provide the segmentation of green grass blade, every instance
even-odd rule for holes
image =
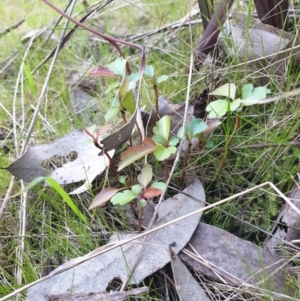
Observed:
[[[72,200],[68,194],[62,187],[58,182],[53,179],[49,177],[46,177],[46,180],[49,185],[56,190],[68,205],[72,210],[80,219],[82,221],[87,224],[88,222],[87,218],[82,213],[75,204]]]

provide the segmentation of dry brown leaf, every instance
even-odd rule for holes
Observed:
[[[265,248],[269,251],[274,254],[279,254],[283,251],[281,241],[283,240],[288,242],[292,242],[294,240],[300,240],[300,218],[298,213],[287,203],[285,203],[277,219],[276,227],[276,231],[273,236],[269,239],[265,245]],[[290,193],[289,197],[294,205],[300,210],[300,181],[294,184]],[[299,248],[299,242],[297,245]],[[277,225],[279,223],[282,225]]]
[[[65,271],[32,287],[28,290],[27,301],[46,301],[45,296],[60,293],[66,293],[71,290],[74,293],[80,293],[94,291],[96,287],[98,292],[104,291],[110,281],[117,277],[123,281],[127,280],[128,272],[135,262],[141,246],[145,242],[142,240],[138,240],[107,252],[82,263],[78,264],[81,258],[77,258],[69,262],[58,268],[58,271],[67,267],[73,267]],[[138,284],[146,277],[151,275],[170,261],[168,246],[175,243],[173,249],[176,254],[187,244],[199,222],[201,214],[199,214],[168,226],[152,233],[148,234],[145,247],[143,249],[139,262],[132,275],[129,284]],[[167,200],[162,203],[158,211],[158,217],[154,227],[157,227],[186,214],[196,211],[204,206],[205,198],[204,190],[202,185],[198,179],[194,179],[194,181],[184,190],[185,194],[178,194]],[[111,243],[132,238],[136,234],[122,234],[111,237]],[[197,201],[193,198],[186,195],[187,194],[202,200],[203,202]],[[75,267],[71,263],[78,263]],[[88,253],[84,258],[89,257]]]
[[[129,299],[127,297],[131,296],[135,296],[144,293],[148,291],[148,287],[142,287],[140,288],[136,288],[129,291],[125,291],[105,292],[107,291],[96,293],[92,292],[88,293],[73,293],[59,294],[47,295],[47,301],[66,301],[70,300],[75,301],[124,301]]]
[[[178,256],[174,253],[170,246],[170,251],[171,263],[173,274],[174,279],[178,295],[181,301],[186,301],[195,300],[196,295],[197,300],[206,301],[211,301],[207,296],[203,290],[184,264],[181,261]]]
[[[287,46],[287,45],[292,38],[291,34],[270,25],[264,24],[259,21],[253,19],[252,23],[249,27],[249,19],[247,15],[235,11],[232,15],[232,20],[226,23],[226,28],[219,37],[218,43],[227,49],[229,53],[234,56],[238,55],[244,62],[245,58],[249,60],[261,59],[267,56],[272,56],[266,59],[271,60],[273,55],[274,55]],[[300,59],[299,52],[295,57],[296,61]]]
[[[281,267],[282,262],[280,257],[272,254],[248,241],[238,238],[230,233],[216,227],[202,223],[201,222],[195,231],[187,249],[195,255],[195,257],[190,256],[186,249],[178,256],[187,263],[194,269],[204,274],[219,280],[224,280],[228,283],[236,285],[251,284],[256,285],[260,282],[259,286],[272,291],[286,293],[286,287],[285,280],[287,276],[287,271],[286,266]],[[270,275],[276,271],[274,276]]]
[[[83,192],[88,189],[88,184],[92,183],[95,177],[105,170],[109,163],[108,157],[98,155],[100,150],[93,145],[93,143],[85,144],[90,138],[82,131],[75,131],[61,138],[57,139],[51,143],[28,148],[25,154],[6,168],[9,172],[18,178],[23,180],[29,182],[38,177],[48,176],[54,179],[61,184],[66,184],[75,183],[83,180],[87,181],[81,186],[72,192],[74,194]],[[65,164],[61,167],[55,169],[49,173],[40,165],[42,161],[47,160],[55,156],[60,156],[65,157],[76,151],[77,157],[75,160]],[[114,154],[114,150],[110,150],[109,154],[112,158]]]

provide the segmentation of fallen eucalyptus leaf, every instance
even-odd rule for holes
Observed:
[[[99,156],[99,149],[92,144],[87,145],[84,143],[89,137],[82,131],[75,131],[48,144],[41,145],[28,148],[24,155],[15,161],[6,168],[12,175],[27,182],[30,182],[34,179],[41,176],[43,177],[47,176],[54,179],[61,185],[75,183],[84,180],[86,183],[71,193],[76,194],[88,190],[87,184],[91,184],[95,177],[105,170],[109,164],[109,159],[105,156]],[[66,163],[62,167],[54,169],[50,173],[40,165],[42,161],[49,159],[54,156],[66,156],[75,151],[78,157],[73,161]],[[112,158],[114,154],[114,149],[108,153]]]
[[[206,301],[211,301],[207,296],[203,290],[184,264],[181,261],[177,255],[173,251],[170,246],[170,254],[172,270],[177,292],[180,299],[182,301],[194,300],[196,295],[197,300]]]
[[[179,253],[180,258],[190,265],[194,269],[208,276],[218,279],[222,279],[234,285],[241,286],[248,283],[262,287],[271,291],[281,292],[287,293],[287,289],[285,281],[287,274],[287,267],[281,267],[282,263],[280,257],[272,254],[248,241],[239,238],[230,233],[216,227],[204,223],[200,223],[193,235],[190,241],[191,247],[186,247],[191,253],[194,249],[200,256],[194,255],[200,259],[195,260],[184,252]],[[275,272],[275,276],[271,274]]]
[[[113,150],[117,149],[130,138],[134,128],[135,124],[136,123],[139,110],[137,106],[135,112],[129,121],[121,128],[116,132],[105,138],[101,141],[101,143],[107,152],[111,150]],[[102,151],[100,154],[102,155]]]
[[[68,300],[77,301],[123,301],[128,300],[129,295],[130,296],[135,296],[149,291],[148,287],[143,287],[139,288],[136,288],[129,291],[121,291],[105,292],[107,291],[96,293],[92,292],[76,293],[75,294],[71,292],[62,294],[60,293],[49,295],[47,295],[47,301],[64,301]]]
[[[221,32],[218,43],[225,47],[230,55],[237,56],[242,59],[252,60],[262,58],[269,55],[275,54],[281,50],[287,44],[291,37],[291,35],[270,25],[267,25],[257,20],[253,20],[249,22],[248,16],[242,13],[234,12],[232,15],[232,20],[226,22],[224,30]]]
[[[289,242],[292,242],[293,240],[300,241],[300,225],[299,214],[287,203],[285,203],[277,219],[277,223],[280,225],[275,225],[274,235],[267,241],[264,247],[266,249],[273,254],[282,254],[284,251],[284,247],[282,243],[282,240]],[[289,197],[292,203],[300,210],[300,182],[298,179],[298,182],[294,183],[290,193],[289,192]],[[299,242],[294,244],[299,247]],[[290,246],[287,247],[290,248]]]
[[[105,291],[109,282],[118,276],[124,282],[136,259],[143,241],[142,239],[131,242],[88,260],[86,260],[89,254],[82,258],[78,258],[66,263],[53,272],[69,267],[69,269],[29,288],[26,301],[46,301],[46,296],[58,293],[69,293],[71,289],[73,294],[93,291],[94,293]],[[134,271],[129,281],[129,284],[138,284],[146,277],[152,274],[167,264],[170,260],[168,248],[170,244],[175,245],[173,249],[176,254],[187,244],[199,222],[201,214],[198,214],[148,234],[146,243],[137,266]],[[158,217],[154,225],[156,227],[161,225],[199,209],[203,207],[205,203],[205,196],[203,186],[196,177],[189,186],[184,190],[185,194],[178,194],[167,200],[162,203],[158,211]],[[136,234],[119,234],[113,236],[110,241],[112,243],[134,237]],[[95,255],[96,250],[90,253]],[[197,202],[194,198],[201,199]],[[80,264],[80,260],[85,261]]]

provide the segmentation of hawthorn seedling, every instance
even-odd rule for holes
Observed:
[[[106,121],[113,119],[120,111],[122,116],[124,123],[126,123],[125,112],[123,111],[127,111],[133,114],[135,110],[135,99],[133,91],[136,86],[136,81],[138,81],[140,77],[139,74],[132,74],[130,75],[126,74],[126,67],[128,63],[126,59],[118,58],[116,60],[109,64],[105,67],[101,67],[93,71],[90,75],[95,75],[105,77],[115,78],[117,80],[108,85],[105,94],[109,94],[111,92],[116,90],[115,96],[110,101],[111,105],[111,109],[107,111],[104,117]]]
[[[252,84],[248,84],[242,87],[242,98],[236,98],[236,92],[237,88],[234,83],[227,83],[218,88],[209,94],[211,95],[222,96],[227,98],[225,99],[218,99],[209,103],[206,109],[207,113],[209,111],[208,118],[219,118],[231,112],[237,112],[241,110],[243,106],[248,106],[256,104],[259,104],[259,101],[265,99],[270,90],[265,87],[260,87],[254,88]],[[235,134],[240,126],[240,117],[236,115],[234,128],[230,137],[226,142],[225,150],[224,155],[220,164],[217,171],[218,176],[224,165],[228,152],[229,148],[231,144]]]
[[[265,99],[270,90],[265,87],[260,87],[254,88],[252,84],[248,84],[242,87],[242,98],[235,99],[237,86],[233,83],[226,83],[212,92],[211,91],[210,95],[221,96],[226,97],[226,99],[218,99],[209,103],[206,109],[207,113],[209,111],[208,118],[219,118],[224,116],[228,112],[240,111],[243,106],[248,106],[256,104],[259,104],[259,101]]]
[[[155,72],[153,66],[149,65],[146,65],[145,67],[144,74],[152,79],[153,91],[154,89],[155,97],[155,111],[154,124],[157,120],[159,109],[158,101],[159,97],[159,92],[157,86],[160,83],[167,80],[169,76],[165,75],[161,75],[160,77],[156,78]]]
[[[138,184],[133,185],[129,188],[127,185],[126,177],[122,176],[117,180],[126,187],[118,189],[113,187],[108,187],[101,190],[99,194],[94,198],[89,208],[92,209],[98,206],[103,206],[106,202],[110,200],[112,204],[117,205],[124,205],[136,199],[138,200],[139,215],[138,226],[138,230],[141,231],[141,221],[143,212],[143,208],[147,205],[147,200],[154,197],[159,196],[166,188],[165,183],[161,182],[153,182],[149,188],[148,186],[151,181],[153,176],[152,169],[151,165],[145,164],[140,173],[137,177]]]
[[[157,121],[156,125],[153,129],[154,134],[152,138],[153,140],[156,144],[157,145],[155,150],[153,154],[158,161],[164,161],[165,169],[165,181],[167,181],[168,177],[168,158],[173,154],[175,154],[176,150],[176,145],[178,144],[179,140],[177,137],[173,136],[170,137],[170,116],[164,116],[158,121]]]

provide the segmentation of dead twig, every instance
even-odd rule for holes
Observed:
[[[4,36],[5,35],[14,29],[18,28],[25,20],[26,19],[23,19],[19,21],[11,26],[7,28],[2,31],[0,31],[0,37]]]

